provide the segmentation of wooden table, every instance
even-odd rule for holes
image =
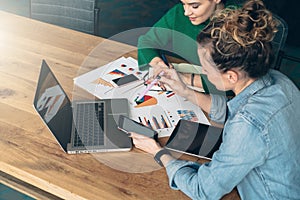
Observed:
[[[136,47],[105,40],[101,38],[47,24],[0,11],[0,75],[1,79],[0,86],[0,146],[1,156],[0,161],[1,181],[6,184],[19,189],[37,198],[62,199],[175,199],[189,199],[182,192],[171,190],[168,185],[168,180],[165,170],[161,168],[154,162],[152,157],[135,149],[129,152],[70,155],[65,154],[37,114],[32,105],[42,59],[46,60],[69,96],[86,96],[73,87],[73,78],[92,69],[105,64],[123,55],[136,55]],[[238,199],[236,191],[226,195],[225,199]]]

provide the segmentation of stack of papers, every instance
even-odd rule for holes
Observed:
[[[188,120],[205,124],[210,124],[206,117],[200,108],[171,91],[149,91],[139,103],[135,101],[140,94],[145,90],[146,86],[143,79],[147,76],[148,71],[139,71],[137,60],[130,57],[126,58],[122,57],[114,61],[73,79],[75,84],[88,92],[101,99],[114,98],[127,98],[129,102],[130,113],[129,117],[136,121],[157,131],[158,133],[158,137],[170,136],[175,127],[180,119]],[[130,74],[137,76],[137,80],[121,86],[116,86],[112,84],[112,80],[123,77]]]

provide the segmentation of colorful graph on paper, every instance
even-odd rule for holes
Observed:
[[[105,86],[112,87],[114,86],[110,83],[106,81],[101,78],[97,78],[97,79],[91,82],[91,83],[99,85],[99,84]]]
[[[194,121],[205,123],[209,123],[200,108],[194,104],[177,95],[172,91],[162,91],[152,90],[148,91],[146,95],[141,100],[141,102],[136,102],[137,97],[145,90],[146,86],[142,85],[139,87],[137,87],[122,94],[129,99],[130,111],[131,111],[130,116],[133,119],[150,128],[154,129],[158,133],[160,137],[170,136],[177,124],[180,119],[184,119]]]
[[[138,108],[146,106],[151,106],[156,105],[158,101],[157,100],[155,97],[149,95],[145,95],[140,101],[136,102],[137,106],[136,104],[135,108]]]
[[[122,77],[126,75],[127,74],[123,72],[118,69],[115,69],[111,71],[107,74],[113,75],[117,75]]]
[[[156,130],[168,128],[172,128],[173,126],[166,114],[164,113],[165,112],[160,110],[156,113],[152,113],[145,115],[139,115],[138,117],[138,121],[142,124],[153,129],[154,130]]]
[[[197,116],[193,110],[177,110],[177,114],[179,115],[180,119],[181,119],[197,122],[199,120]]]

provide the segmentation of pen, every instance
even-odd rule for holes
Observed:
[[[167,66],[169,67],[169,64],[167,59],[165,55],[166,54],[161,54],[162,59]]]
[[[156,84],[164,73],[163,71],[161,72],[160,73],[157,77],[156,75],[156,77],[146,88],[138,97],[135,101],[137,102],[141,100],[150,89]]]
[[[136,100],[136,102],[140,101],[145,95],[159,80],[164,73],[163,70],[146,88],[139,96]],[[167,66],[169,67],[169,64],[165,56],[165,54],[161,54],[162,59]]]

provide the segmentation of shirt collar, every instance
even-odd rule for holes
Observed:
[[[256,80],[248,86],[240,93],[232,99],[231,100],[227,102],[227,104],[229,111],[229,116],[236,113],[238,109],[240,106],[245,104],[251,96],[252,96],[258,91],[272,84],[272,79],[269,73],[266,74],[266,75]]]

